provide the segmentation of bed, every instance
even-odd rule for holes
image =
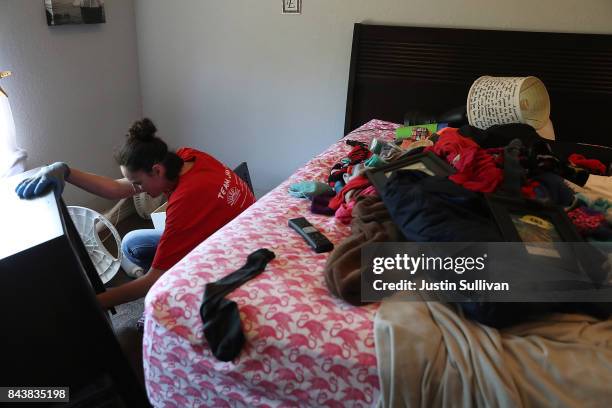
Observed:
[[[209,238],[166,274],[147,296],[144,347],[144,357],[148,392],[152,403],[159,406],[190,406],[196,404],[224,406],[223,401],[232,401],[232,407],[242,401],[246,406],[294,406],[298,404],[322,406],[341,406],[342,401],[353,401],[367,407],[377,398],[378,385],[372,326],[376,306],[357,308],[332,297],[325,285],[322,270],[328,254],[315,254],[297,234],[287,226],[287,219],[305,216],[333,242],[338,242],[349,233],[349,228],[332,217],[310,214],[308,200],[291,197],[286,193],[290,184],[303,180],[324,178],[331,167],[346,154],[346,146],[342,140],[332,145],[235,219]],[[260,248],[268,248],[277,255],[261,275],[232,292],[227,298],[238,302],[247,343],[237,360],[227,363],[216,361],[203,339],[202,324],[198,313],[205,283],[216,280],[243,265],[248,254]],[[350,137],[364,142],[374,136],[392,139],[396,124],[374,120],[363,126]]]
[[[143,354],[147,391],[151,403],[157,407],[216,406],[371,406],[377,404],[381,391],[378,374],[373,327],[378,305],[355,307],[331,296],[325,285],[322,272],[327,255],[313,253],[302,239],[287,226],[287,219],[305,216],[336,244],[349,234],[351,229],[334,218],[311,214],[308,201],[290,197],[286,191],[291,183],[312,179],[325,180],[330,168],[349,151],[344,139],[368,142],[374,137],[391,140],[406,111],[417,109],[437,113],[464,104],[470,84],[480,75],[517,76],[535,75],[544,81],[549,91],[559,152],[569,151],[577,141],[591,145],[610,145],[609,137],[604,131],[612,102],[612,37],[601,35],[511,32],[432,28],[399,27],[356,24],[353,39],[345,122],[345,137],[335,142],[242,214],[206,240],[163,276],[150,291],[145,302],[145,326]],[[261,248],[268,248],[276,254],[263,273],[230,294],[228,298],[237,302],[247,343],[236,360],[225,363],[215,359],[203,338],[202,324],[198,313],[205,284],[216,280],[241,267],[250,253]],[[604,159],[608,153],[592,146],[584,146],[586,154]]]

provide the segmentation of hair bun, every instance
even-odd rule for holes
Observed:
[[[130,127],[129,132],[129,136],[143,142],[147,142],[152,141],[156,133],[157,129],[153,123],[149,118],[144,118],[141,120],[137,121]]]

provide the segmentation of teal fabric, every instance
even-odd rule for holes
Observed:
[[[604,213],[606,213],[611,207],[612,209],[612,203],[609,201],[603,198],[598,198],[591,203],[590,208],[597,211]]]
[[[586,203],[589,208],[593,210],[601,212],[605,214],[612,206],[611,202],[603,198],[598,198],[595,200],[590,199],[586,196],[578,192],[577,198]]]
[[[384,144],[384,142],[383,142],[378,139],[374,138],[371,143],[370,148],[371,152],[374,154],[379,154],[381,151]]]
[[[306,198],[311,199],[315,196],[328,192],[334,193],[334,190],[330,186],[324,183],[315,181],[305,181],[303,182],[297,183],[290,186],[288,191],[291,196],[298,198]]]
[[[381,158],[377,154],[373,154],[369,159],[367,159],[364,163],[366,167],[373,167],[373,168],[382,166],[383,165],[387,164],[387,162]]]

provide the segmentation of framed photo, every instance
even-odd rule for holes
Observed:
[[[556,243],[561,242],[584,242],[583,238],[578,234],[571,221],[561,207],[543,205],[535,201],[521,198],[507,197],[493,194],[489,194],[484,196],[504,240],[512,242],[525,242],[525,249],[528,254],[560,260],[564,258],[563,251],[560,251]]]
[[[432,176],[441,176],[445,177],[455,173],[457,171],[442,159],[437,156],[433,153],[429,151],[408,156],[409,157],[400,158],[383,166],[366,171],[366,174],[378,192],[382,195],[388,179],[394,171],[403,170],[418,170]]]
[[[300,0],[282,0],[282,14],[301,14],[301,5],[302,1]]]
[[[104,4],[104,0],[45,0],[45,7],[47,22],[48,26],[54,26],[72,24],[98,24],[106,22]]]

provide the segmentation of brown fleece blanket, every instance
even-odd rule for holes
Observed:
[[[352,234],[339,244],[329,256],[325,269],[325,275],[326,283],[331,293],[353,305],[361,305],[361,275],[362,271],[361,264],[361,250],[365,245],[376,242],[397,241],[400,235],[392,222],[389,214],[380,198],[375,196],[360,197],[353,209],[353,220],[351,226]]]

